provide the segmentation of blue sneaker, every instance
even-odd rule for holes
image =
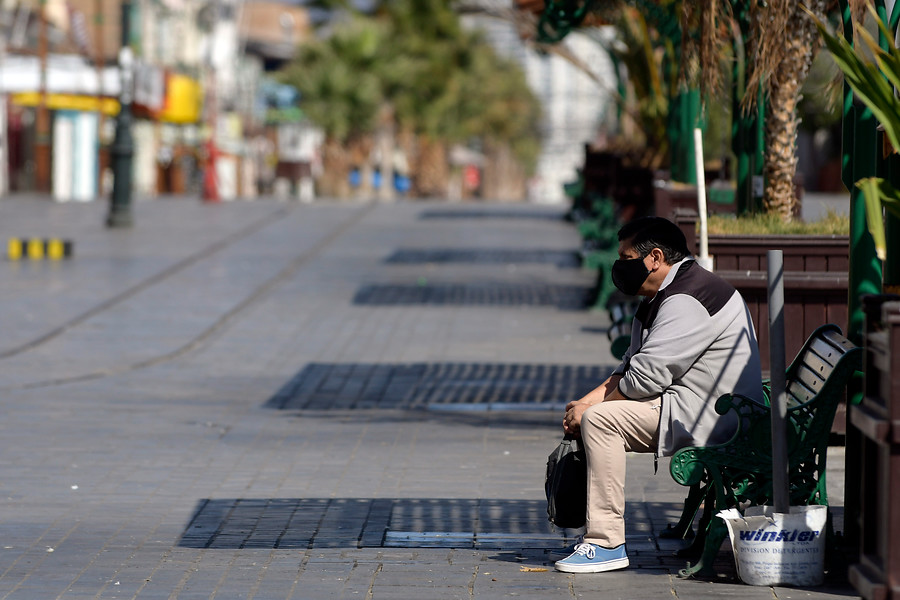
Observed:
[[[577,546],[583,543],[583,534],[576,537],[574,542],[563,548],[555,549],[551,549],[548,553],[548,557],[553,560],[559,560],[567,557],[576,551]]]
[[[625,568],[630,564],[626,552],[624,543],[612,549],[607,549],[600,546],[588,543],[583,543],[576,546],[574,551],[570,556],[555,563],[556,569],[562,572],[571,573],[596,573]]]

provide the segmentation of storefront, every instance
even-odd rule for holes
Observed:
[[[108,193],[111,187],[111,176],[106,155],[115,133],[115,118],[119,111],[120,75],[118,67],[110,66],[99,72],[81,56],[51,55],[47,61],[44,105],[50,116],[50,188],[56,201],[88,201]],[[197,178],[200,137],[198,127],[202,114],[203,94],[201,84],[193,78],[139,62],[136,66],[132,133],[135,140],[133,170],[134,190],[142,194],[191,192],[191,180]],[[36,57],[9,56],[0,67],[0,84],[9,93],[7,151],[10,189],[24,191],[38,189],[35,173],[38,135],[36,118],[42,102],[40,64]]]
[[[0,67],[0,85],[8,95],[7,109],[0,117],[8,121],[6,162],[0,168],[8,169],[9,188],[13,190],[51,189],[54,198],[60,201],[76,200],[85,201],[97,198],[100,188],[100,162],[98,153],[105,136],[112,131],[106,127],[107,117],[118,113],[119,77],[116,67],[106,67],[99,70],[80,56],[51,54],[43,66],[36,56],[7,55]],[[46,161],[42,165],[51,180],[39,186],[36,180],[39,139],[37,127],[39,113],[44,110],[48,113],[45,148],[49,145]]]
[[[141,139],[141,150],[135,154],[136,177],[135,184],[141,192],[152,194],[174,194],[195,193],[199,192],[199,172],[202,167],[202,158],[199,124],[202,115],[203,91],[199,82],[185,75],[171,72],[160,72],[162,79],[159,97],[154,97],[152,105],[149,98],[138,104],[140,113],[147,117],[135,133],[136,139]]]
[[[53,198],[58,201],[91,201],[99,196],[102,188],[100,180],[101,167],[99,151],[101,139],[109,135],[101,131],[101,117],[113,117],[118,113],[119,105],[115,99],[73,94],[51,93],[46,95],[46,106],[51,116],[51,189]],[[12,93],[9,98],[8,128],[9,166],[11,189],[35,189],[33,161],[35,141],[37,136],[35,114],[40,105],[41,95],[36,92]]]

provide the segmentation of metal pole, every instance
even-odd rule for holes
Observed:
[[[218,75],[215,53],[218,38],[221,34],[219,25],[221,10],[218,0],[210,5],[214,11],[209,34],[207,64],[206,115],[210,132],[209,138],[206,142],[206,163],[203,174],[202,195],[203,201],[215,203],[221,200],[216,168],[218,157],[218,149],[216,143],[218,125],[217,121],[218,117],[217,79]]]
[[[747,54],[751,25],[750,13],[751,7],[749,0],[732,0],[731,4],[740,30],[740,38],[735,40],[734,48],[736,60],[733,72],[732,95],[732,149],[735,155],[736,205],[738,214],[761,212],[764,189],[765,125],[765,98],[761,85],[754,109],[745,113],[741,107],[746,88],[746,79],[750,64]]]
[[[47,100],[48,88],[48,42],[46,8],[47,0],[40,0],[39,5],[39,24],[38,45],[39,67],[39,102],[36,110],[35,129],[36,134],[35,143],[35,189],[40,192],[52,192],[51,179],[51,118]]]
[[[697,151],[694,141],[693,130],[700,126],[700,94],[698,89],[690,88],[679,92],[671,98],[670,105],[669,130],[672,181],[690,184],[696,184],[695,156]]]
[[[133,56],[129,43],[131,2],[124,2],[121,7],[122,13],[122,46],[119,53],[119,62],[121,74],[120,110],[116,120],[115,136],[111,148],[113,175],[113,187],[110,208],[106,224],[111,228],[121,228],[133,226],[131,207],[132,164],[134,145],[131,129],[132,123],[131,107],[133,96]]]
[[[785,387],[786,383],[785,362],[784,302],[783,255],[782,250],[768,250],[767,256],[770,363],[770,380],[771,384],[770,405],[772,440],[773,496],[775,513],[790,513],[789,484],[788,479],[789,467],[787,451],[786,426],[786,406]]]
[[[0,196],[6,196],[9,190],[9,172],[8,131],[6,92],[4,87],[0,86]],[[6,68],[6,54],[7,42],[5,30],[0,30],[0,69]],[[6,19],[6,11],[2,10],[2,16]]]
[[[103,74],[105,66],[104,27],[103,8],[103,0],[94,0],[94,18],[95,68],[98,82],[97,95],[97,165],[96,174],[97,178],[96,193],[98,197],[102,195],[103,181],[103,175],[105,167],[103,136],[105,117],[103,110],[104,100],[104,91]]]
[[[700,223],[700,229],[699,233],[700,239],[699,255],[696,260],[703,268],[709,271],[713,271],[713,261],[708,252],[707,201],[705,183],[705,170],[703,154],[702,131],[699,127],[693,130],[695,167],[697,190],[699,219]]]

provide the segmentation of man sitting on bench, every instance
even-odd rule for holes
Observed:
[[[559,571],[575,573],[594,573],[624,568],[629,564],[625,546],[624,508],[626,452],[655,452],[657,456],[669,456],[682,447],[726,442],[737,428],[736,415],[719,416],[714,407],[721,394],[736,393],[764,402],[758,346],[750,314],[742,297],[729,283],[699,266],[692,257],[680,228],[660,217],[644,217],[624,225],[619,232],[619,257],[612,269],[612,281],[624,294],[644,296],[633,321],[630,347],[609,379],[582,398],[567,405],[563,425],[566,433],[580,433],[586,450],[588,475],[586,534],[569,556],[555,563]]]

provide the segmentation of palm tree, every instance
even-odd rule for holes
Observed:
[[[412,134],[414,145],[412,149],[414,193],[419,196],[447,196],[450,174],[447,153],[448,145],[464,140],[463,118],[464,104],[469,100],[463,93],[466,79],[470,76],[466,69],[476,51],[470,43],[470,35],[462,29],[458,17],[444,0],[398,0],[383,4],[384,15],[391,21],[397,54],[400,59],[389,83],[400,126]]]
[[[766,93],[764,174],[766,178],[764,208],[766,212],[779,215],[785,222],[792,219],[797,203],[794,185],[797,163],[796,141],[800,122],[797,109],[801,98],[801,90],[820,45],[820,40],[813,20],[797,0],[769,0],[767,6],[758,5],[753,16],[758,43],[755,48],[755,59],[745,100],[751,102],[757,97],[757,91],[761,85]],[[806,0],[807,8],[821,15],[826,10],[826,0]]]
[[[744,110],[753,109],[761,90],[766,103],[764,171],[766,178],[764,205],[767,212],[776,213],[786,220],[791,219],[797,203],[793,182],[797,167],[796,144],[799,122],[797,107],[801,98],[801,90],[820,45],[814,23],[804,9],[804,5],[814,13],[823,14],[829,4],[828,0],[769,0],[762,2],[755,0],[681,0],[683,41],[681,59],[681,75],[688,84],[699,80],[707,100],[720,93],[725,50],[741,32],[740,16],[749,14],[750,30],[747,35],[751,47],[746,51],[749,73],[742,104]],[[627,0],[632,4],[641,6],[643,12],[655,6],[671,8],[674,0]],[[617,24],[622,38],[634,38],[635,19]],[[653,89],[637,90],[648,101],[653,102],[656,95]],[[563,2],[559,0],[545,0],[545,16],[551,4],[558,9]],[[642,53],[641,45],[631,39],[631,53]],[[636,78],[648,82],[652,81],[645,76]],[[598,3],[597,12],[607,3]]]
[[[446,196],[450,174],[447,153],[450,144],[477,142],[485,147],[504,148],[525,172],[536,161],[538,102],[527,86],[520,68],[508,61],[502,61],[480,35],[462,29],[458,16],[444,0],[396,0],[379,4],[371,16],[360,15],[333,26],[328,37],[305,48],[283,74],[282,80],[297,86],[301,93],[301,106],[312,121],[324,128],[327,139],[323,166],[328,174],[322,193],[347,194],[347,174],[354,163],[368,171],[375,167],[369,159],[372,149],[378,148],[385,187],[392,185],[388,174],[393,142],[402,145],[413,166],[415,194],[426,196]]]
[[[468,139],[480,137],[486,161],[482,186],[482,196],[504,200],[524,196],[526,175],[529,168],[534,165],[540,151],[539,140],[540,107],[533,95],[522,72],[512,61],[499,58],[492,52],[478,51],[473,53],[461,91],[460,116],[461,133]],[[479,48],[484,45],[476,36],[471,39],[471,48]]]
[[[636,109],[631,113],[644,139],[640,141],[643,150],[638,160],[639,164],[655,169],[662,167],[668,158],[670,146],[667,131],[669,120],[670,98],[674,97],[678,83],[667,78],[667,61],[675,59],[667,55],[676,52],[673,48],[667,46],[668,40],[649,24],[641,11],[634,7],[622,6],[614,20],[623,43],[621,48],[613,50],[628,72],[628,83],[633,97],[632,101]]]
[[[384,99],[384,86],[380,73],[384,67],[387,30],[375,21],[364,19],[354,19],[335,30],[333,35],[322,41],[306,46],[281,74],[282,81],[294,85],[300,91],[303,109],[308,118],[324,130],[326,136],[323,153],[323,176],[319,182],[321,194],[328,196],[345,197],[349,195],[348,175],[353,166],[366,164],[372,143],[371,136],[378,122],[377,118]]]
[[[744,111],[754,110],[761,95],[765,100],[765,145],[763,170],[766,182],[762,207],[766,212],[776,214],[790,222],[796,209],[797,199],[794,185],[797,163],[796,143],[800,122],[798,111],[803,86],[820,45],[814,22],[803,8],[804,3],[811,11],[821,14],[827,9],[827,0],[769,0],[765,3],[748,0],[730,0],[730,11],[723,0],[705,0],[701,3],[687,3],[685,28],[699,32],[700,66],[696,71],[702,81],[704,90],[715,95],[717,88],[716,82],[721,79],[720,62],[714,57],[722,55],[724,46],[731,43],[731,36],[738,35],[741,28],[736,13],[749,15],[749,46],[746,50],[747,64],[747,82],[741,104]],[[685,60],[696,60],[696,53],[688,52]]]

